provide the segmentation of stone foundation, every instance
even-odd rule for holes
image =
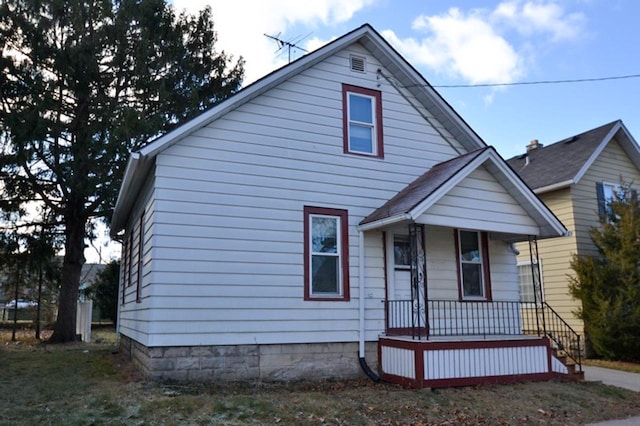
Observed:
[[[225,381],[251,381],[255,380],[276,381],[338,379],[350,379],[364,376],[358,357],[358,343],[322,343],[259,345],[199,346],[189,347],[147,347],[121,334],[120,339],[120,350],[130,358],[147,377],[163,380]],[[377,371],[377,342],[367,342],[366,347],[367,361],[372,370]]]

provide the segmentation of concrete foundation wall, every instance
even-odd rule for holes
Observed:
[[[364,375],[358,361],[358,343],[323,343],[264,345],[198,346],[190,347],[147,347],[121,334],[120,339],[120,350],[130,358],[146,376],[155,379],[210,381],[246,381],[255,380],[278,381],[336,379],[347,379],[360,377]],[[366,347],[366,359],[372,370],[378,371],[377,342],[367,342]]]

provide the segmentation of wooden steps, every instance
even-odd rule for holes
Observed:
[[[567,374],[571,380],[584,381],[584,371],[581,370],[580,366],[576,363],[562,350],[554,349],[553,352],[553,356],[564,365],[566,366],[567,370]]]

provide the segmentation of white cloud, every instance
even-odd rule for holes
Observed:
[[[422,15],[414,20],[412,27],[415,31],[426,33],[426,37],[420,40],[412,38],[401,40],[391,31],[384,31],[383,35],[402,52],[408,56],[409,61],[418,64],[423,64],[439,72],[444,72],[453,77],[462,78],[472,83],[509,82],[515,81],[522,73],[522,61],[514,49],[489,23],[484,17],[475,11],[466,15],[456,8],[451,8],[446,14],[435,16]]]
[[[538,34],[549,34],[552,41],[558,41],[574,39],[581,35],[586,22],[585,16],[581,13],[566,13],[560,4],[552,2],[543,2],[513,0],[500,3],[492,14],[493,19],[510,26],[523,35],[530,36]]]
[[[279,67],[287,63],[287,52],[277,57],[277,45],[273,40],[269,40],[264,34],[278,35],[280,32],[286,41],[291,37],[303,37],[308,34],[287,34],[287,30],[296,24],[303,24],[312,32],[315,27],[330,25],[347,21],[357,12],[376,0],[314,0],[313,2],[296,0],[273,0],[265,1],[243,0],[228,1],[204,0],[173,0],[174,6],[177,10],[185,9],[193,14],[209,4],[212,9],[215,28],[218,33],[218,49],[233,54],[235,58],[242,56],[245,60],[245,85],[252,82]],[[292,52],[292,58],[299,58],[300,52]],[[312,50],[308,45],[304,45],[305,50]],[[317,41],[311,45],[317,47],[319,42]]]
[[[462,79],[472,84],[491,83],[509,83],[519,80],[526,74],[527,66],[535,63],[536,46],[543,42],[559,42],[578,38],[582,33],[587,19],[580,13],[567,13],[560,3],[552,1],[535,1],[509,0],[498,4],[494,10],[482,9],[473,9],[465,13],[458,8],[451,8],[446,13],[431,16],[421,15],[414,20],[411,28],[418,36],[401,39],[391,30],[383,31],[383,35],[413,63],[425,65],[438,73],[443,73],[451,77]],[[521,38],[507,37],[515,31]],[[490,103],[494,96],[485,100]]]

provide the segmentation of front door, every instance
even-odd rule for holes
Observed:
[[[388,315],[390,327],[403,330],[424,330],[426,326],[425,291],[425,258],[423,234],[420,225],[407,228],[398,228],[387,233],[387,267],[389,307]]]

